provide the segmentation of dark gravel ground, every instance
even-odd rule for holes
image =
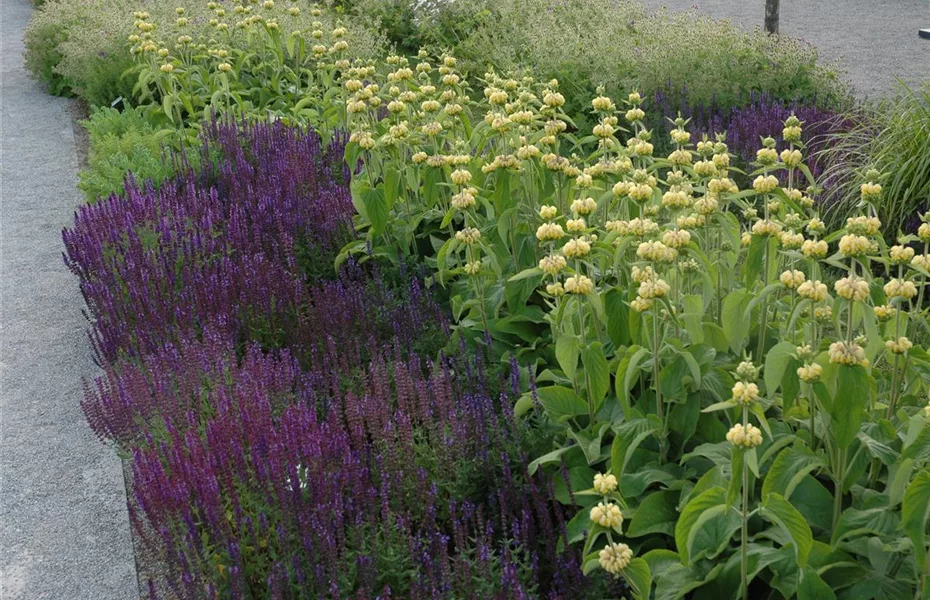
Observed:
[[[894,92],[899,78],[907,85],[912,87],[930,81],[930,39],[919,38],[918,29],[930,27],[930,0],[781,0],[780,34],[801,38],[814,45],[826,61],[839,61],[859,97],[874,99]],[[640,0],[650,9],[659,9],[664,6],[673,12],[693,8],[716,19],[727,18],[747,28],[763,27],[765,0]]]
[[[71,222],[73,211],[83,198],[76,186],[77,161],[70,101],[52,97],[28,77],[22,63],[22,34],[32,11],[29,0],[0,0],[0,66],[0,304],[0,597],[4,600],[124,600],[139,599],[120,461],[113,449],[102,444],[89,429],[80,408],[82,378],[96,374],[85,334],[87,323],[80,313],[83,306],[77,282],[62,262],[61,228]]]

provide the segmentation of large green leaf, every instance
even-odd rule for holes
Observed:
[[[927,556],[925,534],[930,513],[930,471],[925,470],[918,473],[911,481],[905,492],[902,508],[902,527],[904,531],[913,542],[915,556],[918,566],[922,570],[926,569]]]
[[[795,549],[795,554],[798,566],[803,568],[807,564],[807,560],[813,544],[813,537],[810,527],[799,511],[781,495],[773,492],[765,496],[761,513],[763,517],[777,525],[792,539]]]
[[[625,413],[629,411],[630,405],[630,391],[638,378],[640,363],[650,354],[647,349],[635,345],[628,348],[624,356],[620,361],[617,368],[615,381],[617,396],[620,401]]]
[[[699,295],[685,295],[682,299],[683,310],[682,319],[684,323],[692,345],[701,344],[704,342],[705,334],[703,326],[704,306],[703,297]]]
[[[883,536],[892,536],[900,523],[898,515],[885,507],[874,508],[862,510],[851,508],[844,510],[833,534],[831,543],[835,546],[844,539],[858,537],[866,535]]]
[[[629,345],[631,338],[628,324],[629,316],[629,308],[626,302],[626,299],[619,288],[612,288],[604,295],[605,306],[608,322],[608,334],[615,347],[619,347]]]
[[[634,600],[649,600],[652,581],[652,575],[648,563],[641,558],[634,558],[621,573],[630,585],[632,590]]]
[[[680,492],[676,490],[662,490],[651,494],[645,498],[637,509],[629,523],[626,535],[630,537],[638,537],[655,533],[662,533],[668,535],[674,535],[675,524],[678,519],[677,504]]]
[[[826,466],[822,456],[816,455],[804,446],[792,446],[785,449],[776,457],[765,478],[762,489],[762,498],[773,492],[780,494],[786,499],[790,499],[795,488],[808,474],[817,469]]]
[[[798,600],[836,600],[835,594],[828,584],[824,582],[816,570],[810,567],[806,567],[802,572],[797,592]]]
[[[675,527],[675,541],[684,566],[688,566],[690,562],[689,541],[693,541],[691,534],[694,527],[706,511],[719,507],[725,508],[726,492],[722,487],[714,487],[691,499],[682,511]]]
[[[723,300],[722,313],[723,329],[727,342],[734,353],[739,354],[746,343],[750,329],[750,320],[746,313],[746,309],[752,297],[751,293],[744,289],[738,289],[729,293]]]
[[[782,380],[788,365],[792,360],[797,347],[796,345],[790,342],[784,341],[777,344],[768,351],[765,358],[764,379],[767,394],[773,395]]]
[[[608,365],[603,348],[600,342],[593,342],[587,347],[583,349],[581,354],[585,380],[588,386],[586,391],[594,406],[598,407],[610,388],[610,378]]]
[[[865,368],[859,365],[839,365],[837,372],[837,390],[830,408],[830,415],[831,419],[830,428],[835,444],[842,449],[848,448],[856,438],[859,432],[864,412],[869,402],[871,395],[871,383],[869,375]]]
[[[384,199],[387,210],[391,209],[398,197],[400,180],[400,173],[397,168],[390,164],[385,167],[383,174],[384,176]]]
[[[562,370],[568,378],[573,379],[577,370],[578,361],[581,351],[581,345],[579,340],[576,336],[562,333],[556,337],[555,350],[556,358]]]
[[[537,394],[540,402],[550,417],[555,420],[586,415],[588,414],[588,404],[572,390],[568,388],[559,386],[538,387]]]
[[[581,448],[589,465],[593,465],[602,460],[601,451],[601,446],[604,433],[609,427],[609,423],[601,423],[600,425],[592,426],[595,429],[593,435],[588,431],[581,431],[569,430],[569,434],[577,443]]]
[[[662,424],[654,414],[647,417],[630,420],[614,427],[615,436],[611,447],[611,470],[619,480],[623,474],[627,464],[636,448],[649,436],[661,430]]]
[[[373,189],[369,188],[363,192],[362,201],[365,208],[365,213],[370,221],[372,233],[379,234],[385,232],[389,217],[389,211],[384,196],[384,191],[380,188]]]
[[[721,562],[705,573],[681,564],[671,564],[662,572],[656,575],[657,582],[655,596],[655,600],[678,600],[685,597],[688,593],[714,580],[725,565]]]

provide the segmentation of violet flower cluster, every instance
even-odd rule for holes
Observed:
[[[318,135],[277,124],[243,125],[213,122],[203,129],[203,173],[188,170],[156,191],[149,185],[128,182],[125,197],[113,196],[76,212],[74,227],[64,230],[65,262],[78,277],[93,326],[90,336],[99,360],[112,361],[122,354],[137,356],[194,331],[212,328],[240,337],[247,328],[259,328],[272,339],[305,301],[305,290],[297,266],[295,247],[303,243],[315,248],[334,244],[351,229],[352,203],[346,186],[340,137],[323,149]]]
[[[300,373],[298,362],[285,351],[273,357],[251,350],[239,368],[221,368],[228,353],[217,345],[197,344],[187,349],[220,379],[201,388],[200,401],[212,407],[212,415],[195,428],[166,422],[162,440],[149,439],[133,450],[134,520],[154,524],[157,543],[168,549],[169,566],[180,575],[168,583],[178,598],[486,598],[581,598],[585,584],[576,553],[558,549],[567,536],[564,512],[547,483],[527,476],[519,455],[520,428],[506,409],[515,398],[495,394],[478,361],[447,358],[431,365],[414,356],[403,362],[379,354],[370,364],[358,388],[325,400]]]

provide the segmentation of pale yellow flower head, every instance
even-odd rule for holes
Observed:
[[[621,526],[623,522],[623,515],[618,505],[608,502],[600,502],[590,510],[590,517],[591,521],[603,527],[610,529],[616,528]]]
[[[821,302],[826,300],[828,296],[828,289],[826,285],[818,280],[808,280],[801,284],[797,289],[798,294],[803,297],[814,301],[815,302]]]
[[[600,565],[604,570],[612,575],[617,575],[623,571],[629,564],[632,559],[632,551],[627,544],[621,543],[610,542],[598,553],[598,561]]]
[[[795,290],[807,280],[804,273],[798,270],[786,270],[779,277],[780,282],[786,287],[790,289]]]
[[[889,281],[884,287],[885,296],[889,299],[899,298],[908,299],[913,299],[918,293],[916,285],[911,281],[896,278]]]
[[[539,267],[546,275],[555,275],[565,268],[567,263],[565,257],[558,255],[549,255],[540,260]]]
[[[740,448],[753,448],[762,444],[762,434],[760,430],[751,424],[747,424],[745,427],[741,424],[735,424],[729,431],[726,436],[727,441],[733,445]]]
[[[904,354],[913,347],[913,343],[906,337],[902,337],[886,340],[885,345],[886,349],[895,354]]]
[[[809,383],[813,383],[819,380],[820,376],[822,375],[823,369],[818,363],[811,363],[798,368],[797,373],[798,377],[803,381]]]
[[[550,205],[542,205],[539,210],[539,214],[540,218],[548,221],[556,217],[558,212],[557,207]]]
[[[858,277],[845,277],[835,282],[834,289],[838,296],[849,301],[862,302],[869,297],[869,284],[865,279]]]
[[[567,293],[579,295],[586,295],[592,293],[594,289],[594,284],[591,279],[583,275],[576,275],[566,279],[564,286],[564,288]]]
[[[911,261],[915,254],[914,248],[898,245],[890,247],[890,257],[893,262],[897,264],[905,264]]]
[[[616,476],[612,474],[604,474],[598,473],[594,475],[593,487],[596,492],[602,495],[606,495],[615,491],[618,486],[618,482]]]
[[[861,235],[851,234],[847,234],[842,237],[839,243],[839,249],[840,253],[847,257],[862,255],[869,251],[873,244],[865,237]]]
[[[831,363],[835,364],[868,366],[869,362],[866,357],[865,351],[859,343],[851,342],[839,341],[831,344],[829,351],[829,358]]]
[[[581,258],[590,253],[591,248],[590,243],[582,239],[571,239],[562,247],[562,252],[566,258]]]
[[[751,403],[759,398],[759,391],[758,387],[755,383],[739,381],[734,384],[732,391],[732,398],[736,403],[747,405]]]

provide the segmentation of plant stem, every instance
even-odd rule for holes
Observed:
[[[749,489],[748,466],[744,457],[742,468],[742,517],[741,540],[741,595],[743,600],[748,600],[748,513]]]
[[[662,431],[659,439],[660,451],[660,463],[664,463],[667,455],[667,442],[665,433],[665,422],[664,409],[660,386],[659,335],[659,320],[658,309],[654,307],[653,312],[653,378],[657,409],[657,414],[662,424]]]
[[[834,506],[832,526],[834,532],[837,528],[842,510],[843,487],[845,476],[845,466],[846,450],[837,448],[836,463],[834,473],[834,481],[835,485],[834,496]]]

